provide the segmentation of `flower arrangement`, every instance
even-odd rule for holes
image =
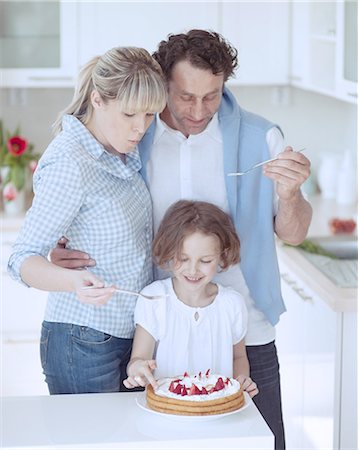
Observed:
[[[19,126],[13,134],[4,130],[2,122],[0,120],[0,152],[1,186],[3,190],[3,194],[4,200],[9,201],[15,200],[19,192],[25,189],[26,179],[28,172],[32,175],[36,168],[40,155],[33,152],[34,147],[32,143],[29,143],[25,138],[21,136]]]

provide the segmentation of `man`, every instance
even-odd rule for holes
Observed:
[[[287,146],[283,153],[283,138],[279,128],[263,118],[242,109],[224,84],[237,67],[237,52],[219,34],[200,30],[192,30],[185,34],[171,35],[167,41],[162,41],[153,56],[161,65],[168,84],[168,100],[166,108],[153,124],[139,145],[143,165],[142,172],[152,195],[155,231],[167,207],[180,198],[202,200],[214,203],[230,213],[233,219],[241,241],[241,264],[218,276],[217,281],[235,288],[245,296],[249,312],[249,325],[246,341],[252,379],[256,382],[260,391],[254,401],[274,433],[276,450],[285,448],[282,418],[278,361],[274,342],[275,332],[274,326],[285,309],[281,296],[274,235],[291,244],[298,244],[305,238],[312,215],[311,207],[301,194],[300,187],[310,174],[310,163],[304,155]],[[241,177],[228,176],[228,173],[243,171],[258,162],[277,156],[277,160],[265,165],[263,174],[260,168]],[[90,259],[71,262],[67,266],[77,267],[96,263]],[[64,251],[58,249],[52,255],[52,259],[63,265]],[[67,259],[84,255],[68,251]]]

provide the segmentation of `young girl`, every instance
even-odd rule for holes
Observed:
[[[145,288],[142,292],[149,295],[163,295],[162,299],[154,300],[138,299],[135,314],[136,327],[131,358],[127,368],[128,378],[124,381],[125,387],[132,388],[150,383],[156,388],[155,378],[178,375],[187,372],[192,373],[205,372],[208,368],[213,372],[236,378],[243,384],[243,388],[252,396],[258,393],[256,385],[249,377],[249,366],[245,348],[244,338],[247,326],[247,313],[243,298],[236,291],[211,282],[218,270],[225,270],[231,265],[239,262],[240,243],[230,217],[216,206],[205,202],[181,200],[172,205],[165,214],[153,243],[152,251],[155,262],[162,268],[171,270],[173,277],[155,282]]]
[[[103,287],[107,284],[137,291],[152,281],[151,241],[152,237],[152,213],[149,193],[139,172],[141,165],[137,145],[152,121],[156,112],[160,112],[166,104],[166,89],[160,67],[144,48],[112,48],[102,56],[93,58],[81,71],[78,85],[72,102],[60,116],[56,129],[59,133],[49,146],[40,161],[34,179],[35,197],[9,261],[9,270],[12,276],[19,281],[39,289],[50,291],[41,334],[41,360],[50,394],[119,391],[121,384],[121,365],[126,365],[132,344],[134,303],[132,297],[115,293],[114,287]],[[47,260],[48,253],[62,235],[68,237],[74,248],[83,248],[96,259],[97,265],[89,270],[71,270],[56,266]],[[95,289],[82,289],[90,285]]]

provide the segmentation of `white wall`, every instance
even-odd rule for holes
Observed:
[[[12,133],[20,125],[22,136],[26,138],[35,145],[35,151],[42,153],[50,141],[52,137],[51,125],[56,119],[60,111],[66,107],[71,101],[73,94],[72,89],[34,89],[11,88],[7,89],[0,89],[0,117],[3,121],[4,127]]]
[[[294,88],[246,87],[237,87],[233,89],[241,106],[251,111],[255,112],[280,125],[285,135],[286,143],[292,145],[297,149],[306,147],[305,153],[311,160],[314,169],[316,168],[321,157],[328,153],[342,153],[346,148],[357,153],[357,106],[323,95]]]

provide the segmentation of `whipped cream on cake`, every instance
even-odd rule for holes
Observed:
[[[190,375],[186,372],[181,376],[173,378],[164,378],[158,381],[158,386],[155,390],[155,394],[159,396],[187,401],[193,401],[200,402],[222,398],[229,396],[238,392],[241,388],[240,384],[237,380],[217,374],[211,374],[209,369],[206,373],[199,372],[199,374],[194,375]]]

